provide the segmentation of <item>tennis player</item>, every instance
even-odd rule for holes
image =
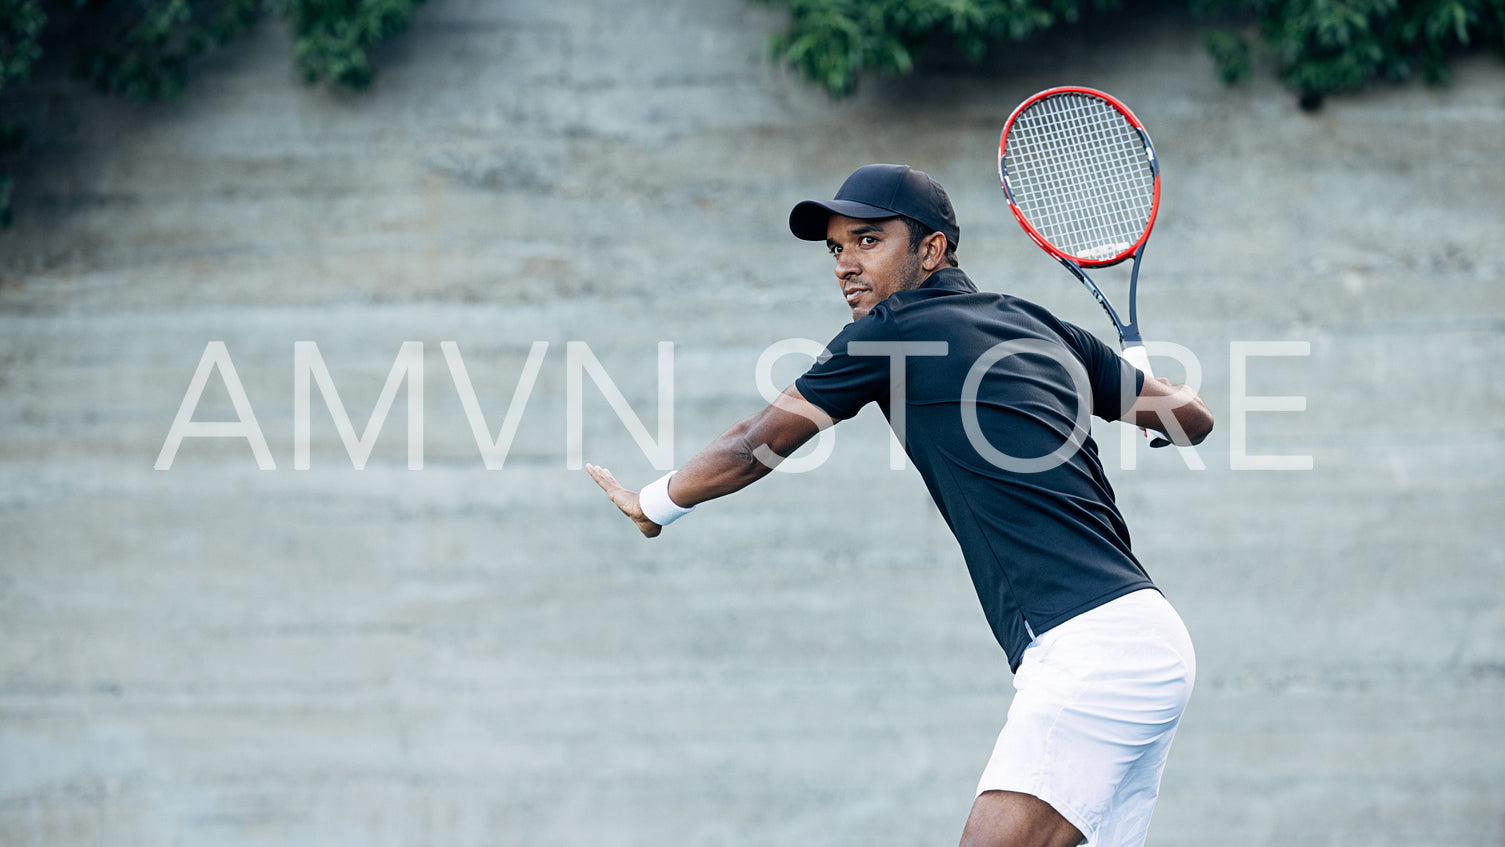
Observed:
[[[1192,688],[1196,668],[1192,646],[1183,624],[1131,551],[1128,532],[1089,431],[1091,415],[1154,429],[1172,444],[1197,444],[1210,432],[1214,420],[1193,389],[1148,379],[1093,335],[1022,299],[979,291],[956,263],[959,228],[947,194],[929,175],[905,166],[880,164],[855,170],[831,201],[805,201],[794,207],[788,224],[797,238],[826,243],[853,320],[832,339],[824,355],[771,405],[734,426],[678,470],[634,492],[601,467],[586,469],[621,511],[649,538],[703,502],[746,488],[823,429],[873,403],[885,414],[960,545],[988,622],[1010,661],[1016,692],[962,834],[962,844],[992,847],[1126,847],[1143,844],[1172,738]]]

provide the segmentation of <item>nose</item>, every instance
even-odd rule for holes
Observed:
[[[835,270],[835,274],[839,280],[845,280],[860,273],[860,266],[855,257],[848,251],[841,251],[837,256]]]

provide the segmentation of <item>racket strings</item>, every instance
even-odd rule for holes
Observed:
[[[1154,208],[1155,172],[1144,138],[1114,107],[1099,98],[1078,94],[1065,94],[1041,99],[1018,116],[1009,131],[1005,147],[1004,172],[1017,207],[1039,234],[1061,251],[1083,260],[1104,260],[1125,252],[1143,236]]]

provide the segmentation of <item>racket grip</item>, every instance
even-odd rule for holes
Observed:
[[[1146,380],[1153,379],[1153,372],[1150,366],[1146,349],[1142,343],[1136,342],[1124,346],[1121,354],[1123,358],[1142,372]],[[1164,446],[1170,442],[1160,435],[1141,426],[1141,433],[1150,440],[1152,447]]]
[[[1147,351],[1142,343],[1131,343],[1123,348],[1121,356],[1145,374],[1146,378],[1153,378],[1153,372],[1150,366]]]

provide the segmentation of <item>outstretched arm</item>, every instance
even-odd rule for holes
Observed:
[[[794,386],[790,386],[772,405],[738,423],[695,456],[672,477],[667,494],[676,505],[687,508],[737,491],[765,476],[784,458],[793,453],[821,430],[833,424],[834,420],[804,398]],[[656,537],[663,528],[643,515],[637,491],[626,488],[605,468],[587,464],[586,469],[619,509],[632,520],[645,537]]]
[[[1185,385],[1172,385],[1169,380],[1162,378],[1146,378],[1137,399],[1123,417],[1123,421],[1161,433],[1164,437],[1154,440],[1151,446],[1164,446],[1169,443],[1181,446],[1200,444],[1213,429],[1214,421],[1211,412],[1196,391]]]

